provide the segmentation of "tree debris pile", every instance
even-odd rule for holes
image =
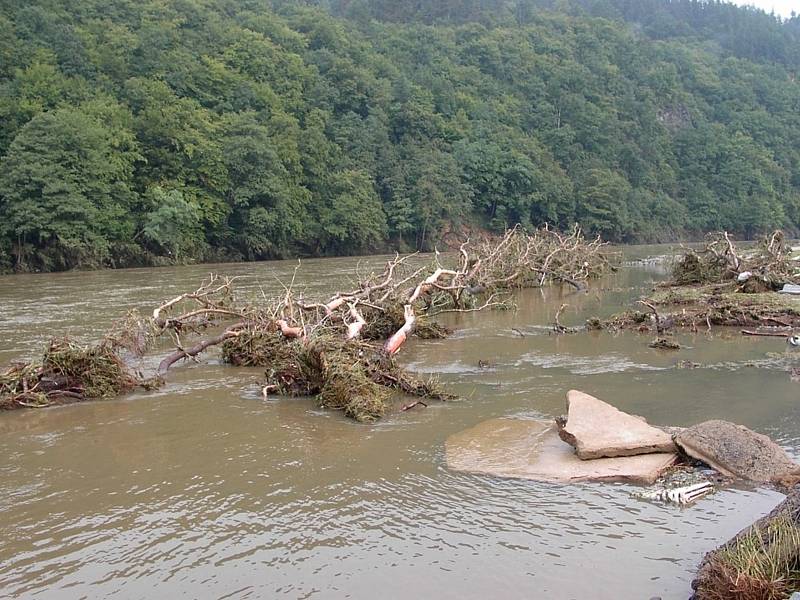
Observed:
[[[586,281],[599,277],[613,269],[603,243],[599,237],[589,241],[585,237],[577,225],[568,233],[561,233],[546,226],[529,235],[519,228],[510,229],[499,241],[495,239],[485,241],[478,246],[476,257],[469,265],[468,282],[472,289],[496,290],[517,287],[540,287],[549,281],[566,283],[580,289],[585,287]]]
[[[393,357],[382,351],[382,346],[363,341],[350,341],[334,335],[318,335],[308,340],[285,340],[280,333],[267,333],[246,331],[223,342],[222,351],[224,359],[232,364],[266,367],[264,394],[278,394],[294,396],[316,396],[320,407],[342,410],[348,416],[362,422],[373,421],[383,416],[395,391],[409,395],[438,400],[448,400],[456,397],[442,391],[434,379],[424,381],[414,376],[398,365]]]
[[[637,310],[626,311],[603,322],[605,328],[663,332],[674,327],[683,327],[695,330],[712,326],[769,327],[800,327],[800,297],[776,292],[786,284],[800,282],[800,263],[794,259],[782,232],[776,231],[762,240],[751,252],[740,252],[726,233],[710,234],[703,250],[690,250],[675,264],[671,280],[664,285],[658,286],[650,297],[638,302],[649,309],[650,314]]]
[[[234,293],[234,279],[211,276],[196,289],[160,304],[147,319],[132,313],[112,330],[101,344],[86,350],[53,345],[40,366],[28,365],[11,368],[2,381],[0,406],[48,406],[58,398],[80,399],[112,396],[142,384],[154,385],[163,381],[172,365],[184,360],[194,360],[211,347],[222,346],[222,360],[234,365],[266,368],[266,393],[316,396],[321,406],[343,410],[349,416],[361,421],[374,420],[384,414],[393,390],[425,398],[447,399],[435,383],[421,381],[402,370],[392,358],[411,336],[437,339],[450,333],[433,319],[445,312],[469,312],[508,307],[511,289],[564,282],[579,288],[612,268],[600,239],[587,240],[578,227],[565,234],[546,227],[529,233],[517,226],[491,242],[483,242],[473,248],[467,240],[453,257],[436,254],[430,263],[420,265],[417,255],[396,256],[387,261],[382,272],[359,275],[353,289],[336,293],[323,300],[308,300],[295,283],[299,267],[280,295],[254,304],[239,301]],[[170,338],[176,349],[162,358],[152,381],[132,376],[121,356],[124,351],[140,357],[159,340]],[[51,379],[56,382],[54,392],[44,389]]]
[[[682,286],[708,284],[730,283],[738,288],[737,291],[748,293],[779,290],[785,283],[800,283],[800,263],[792,259],[792,249],[787,243],[783,232],[778,230],[763,238],[753,250],[743,252],[736,248],[727,232],[718,232],[707,235],[704,247],[698,251],[690,249],[675,263],[669,285]]]
[[[718,549],[707,554],[692,585],[695,590],[694,600],[777,600],[787,598],[794,591],[800,590],[800,499],[797,488],[793,489],[785,501],[768,515],[741,532],[731,540]]]
[[[81,346],[67,339],[51,340],[41,360],[36,362],[14,365],[0,375],[0,409],[12,409],[26,407],[44,407],[86,400],[111,398],[140,386],[146,386],[147,382],[132,373],[110,343],[103,343],[93,346]]]
[[[695,331],[713,326],[760,327],[781,327],[785,328],[800,327],[800,297],[769,292],[750,294],[742,294],[715,286],[658,289],[645,301],[656,307],[658,316],[633,309],[613,316],[603,322],[603,327],[611,330],[630,329],[642,332],[655,332],[660,327],[662,331],[674,328],[685,328]]]

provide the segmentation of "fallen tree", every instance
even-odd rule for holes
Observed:
[[[316,396],[321,406],[343,410],[347,415],[363,422],[382,417],[394,392],[439,400],[450,398],[432,381],[422,381],[402,369],[393,358],[412,335],[422,338],[445,337],[449,332],[433,320],[436,315],[449,312],[469,312],[509,307],[511,290],[563,282],[579,289],[611,268],[600,239],[586,239],[578,227],[565,234],[546,227],[528,234],[517,226],[497,239],[474,246],[465,241],[454,256],[436,254],[430,262],[415,254],[391,258],[380,272],[358,277],[356,286],[323,299],[306,299],[296,284],[298,268],[279,296],[252,304],[236,299],[233,279],[212,276],[192,292],[183,293],[157,306],[148,318],[130,314],[95,346],[81,347],[66,341],[46,352],[42,360],[14,366],[0,376],[0,408],[41,407],[71,401],[111,397],[138,387],[162,384],[172,366],[184,360],[195,360],[210,348],[221,345],[223,361],[236,365],[265,367],[264,394]],[[132,369],[126,357],[141,357],[164,338],[171,338],[175,349],[161,359],[154,377],[146,378]]]

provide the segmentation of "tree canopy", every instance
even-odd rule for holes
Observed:
[[[785,19],[715,0],[121,0],[35,0],[25,3],[0,0],[0,270],[53,270],[80,267],[141,265],[190,260],[243,260],[433,248],[447,232],[551,224],[566,228],[575,222],[614,241],[663,241],[723,228],[745,238],[778,227],[797,233],[800,223],[800,17]]]

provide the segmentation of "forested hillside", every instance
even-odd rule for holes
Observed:
[[[391,249],[430,249],[446,232],[475,227],[501,229],[512,223],[569,225],[577,221],[590,231],[618,241],[668,240],[723,228],[745,238],[774,227],[800,229],[800,17],[782,22],[757,10],[691,0],[323,0],[316,2],[249,0],[0,0],[0,269],[35,270],[359,253]]]

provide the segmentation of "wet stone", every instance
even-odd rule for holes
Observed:
[[[727,476],[736,477],[758,482],[771,482],[790,483],[800,480],[800,466],[793,462],[782,448],[765,435],[757,433],[743,426],[721,420],[710,420],[688,428],[675,437],[676,444],[689,456],[705,463]]]
[[[663,452],[674,452],[675,448],[671,435],[647,424],[644,419],[620,411],[611,405],[588,394],[571,389],[567,394],[567,404],[568,414],[566,420],[559,420],[559,434],[562,440],[574,446],[578,457],[585,460],[607,457],[618,457]]]
[[[449,437],[446,442],[446,457],[448,467],[454,470],[498,476],[561,483],[588,481],[618,481],[642,484],[652,484],[665,470],[678,460],[676,453],[656,453],[636,456],[582,460],[577,457],[572,447],[559,438],[557,427],[551,422],[514,419],[492,419]]]

